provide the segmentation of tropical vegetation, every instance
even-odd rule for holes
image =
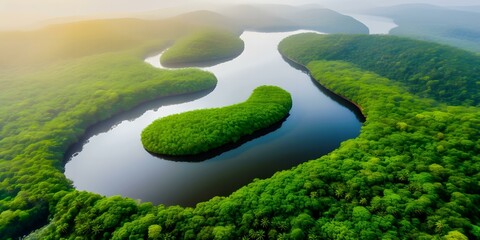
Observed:
[[[205,65],[206,62],[211,64],[234,58],[242,53],[244,46],[243,42],[236,34],[226,31],[215,30],[209,29],[205,29],[193,33],[176,41],[174,45],[166,50],[161,56],[160,60],[163,65],[168,66],[192,66]]]
[[[378,35],[374,36],[362,35],[322,35],[311,33],[308,33],[285,39],[279,47],[282,52],[301,64],[306,65],[311,61],[319,59],[328,60],[341,60],[350,62],[366,70],[375,72],[396,81],[403,83],[411,93],[445,103],[456,105],[465,105],[478,106],[480,102],[480,58],[474,53],[459,50],[455,48],[427,42],[407,39],[399,37]]]
[[[209,151],[229,143],[236,142],[245,136],[250,135],[258,131],[269,127],[287,117],[292,105],[292,100],[290,94],[281,88],[273,86],[262,86],[255,89],[252,94],[245,102],[221,108],[206,109],[196,110],[168,116],[155,121],[143,130],[141,138],[144,148],[150,152],[158,154],[173,155],[192,155]]]
[[[142,23],[123,19],[117,26],[114,20],[87,23],[99,27],[89,34],[79,34],[72,25],[58,26],[45,32],[1,34],[0,50],[5,58],[0,59],[0,165],[0,239],[18,238],[34,229],[44,226],[30,235],[29,239],[148,239],[368,239],[373,238],[396,239],[468,239],[480,238],[479,188],[480,174],[480,118],[478,88],[478,69],[479,57],[460,50],[435,44],[394,37],[336,35],[332,36],[302,35],[285,40],[279,47],[286,57],[307,67],[315,79],[336,93],[358,104],[367,118],[359,137],[345,142],[330,154],[278,173],[269,179],[257,180],[226,197],[216,197],[193,208],[155,205],[117,196],[105,197],[93,193],[75,190],[62,173],[64,153],[92,124],[153,98],[212,88],[216,83],[214,75],[196,70],[168,71],[155,69],[142,62],[146,54],[164,49],[167,43],[186,35],[181,29],[193,29],[192,25],[172,25],[170,21]],[[28,42],[39,48],[32,52],[20,47]],[[79,42],[87,43],[78,50]]]
[[[212,74],[193,69],[174,71],[158,70],[143,62],[146,56],[164,50],[168,44],[206,27],[237,32],[243,31],[232,26],[232,19],[212,12],[203,12],[160,20],[114,19],[96,20],[57,24],[36,30],[17,32],[0,32],[0,138],[0,239],[18,238],[50,222],[61,208],[56,206],[61,201],[64,206],[78,208],[63,216],[72,217],[102,198],[109,204],[101,206],[103,210],[83,216],[77,222],[81,225],[101,212],[112,210],[109,216],[118,218],[110,228],[95,229],[105,234],[126,221],[133,220],[133,214],[143,215],[138,210],[138,205],[127,199],[105,198],[92,193],[77,192],[70,181],[63,175],[64,155],[70,145],[78,141],[89,127],[120,112],[129,110],[145,101],[162,97],[212,89],[217,81]],[[63,236],[73,235],[72,231],[79,226],[50,224],[48,229],[53,229]],[[86,225],[75,235],[92,236],[90,227]],[[131,210],[122,213],[119,203]],[[158,227],[154,226],[152,232],[158,232]],[[79,202],[73,204],[71,196]]]
[[[409,238],[418,239],[442,238],[449,239],[480,238],[480,198],[479,194],[480,166],[480,112],[477,106],[471,106],[471,97],[465,98],[463,106],[451,104],[461,99],[439,101],[414,94],[411,83],[391,79],[352,63],[346,58],[342,61],[325,61],[320,58],[336,53],[335,40],[331,46],[315,35],[300,35],[286,40],[280,46],[283,53],[293,61],[301,63],[305,61],[293,54],[306,49],[311,50],[299,55],[308,59],[306,65],[315,79],[328,88],[358,104],[367,118],[359,137],[345,142],[335,151],[318,159],[307,162],[289,170],[279,172],[269,179],[255,181],[227,197],[216,197],[193,208],[154,206],[148,203],[139,204],[132,200],[118,197],[103,198],[95,194],[75,191],[56,193],[59,201],[52,212],[56,213],[48,226],[38,231],[35,236],[54,238],[88,236],[96,238],[209,239],[401,239]],[[387,48],[388,37],[379,38],[371,36],[363,40]],[[393,38],[399,43],[409,44],[412,40]],[[436,59],[441,59],[444,51],[440,51]],[[438,84],[450,84],[448,78]],[[440,48],[444,47],[429,43],[431,47]],[[351,37],[338,35],[331,38]],[[322,50],[323,55],[318,55],[317,50]],[[310,37],[309,46],[304,43]],[[418,51],[430,51],[426,48]]]
[[[74,34],[68,30],[73,29],[101,29],[106,25],[113,26],[117,24],[116,20],[105,21],[78,23],[56,26],[32,33],[11,33],[19,39],[25,37],[20,43],[37,45],[52,50],[47,54],[32,52],[25,61],[25,65],[12,65],[17,59],[12,55],[12,62],[0,62],[0,85],[0,159],[0,239],[16,236],[45,224],[50,211],[49,204],[56,201],[54,196],[59,192],[72,189],[71,182],[62,174],[64,154],[71,145],[77,142],[89,126],[148,101],[163,97],[214,89],[217,82],[216,77],[210,73],[194,69],[186,69],[171,71],[155,69],[142,61],[149,52],[167,47],[168,38],[175,38],[179,34],[177,30],[164,30],[164,37],[153,41],[148,37],[135,39],[135,48],[122,41],[101,41],[91,45],[93,35],[87,34]],[[63,46],[43,45],[44,34],[54,38],[63,38]],[[113,28],[103,34],[96,35],[94,39],[118,38],[118,34]],[[73,47],[83,41],[84,50],[67,52],[58,50],[66,46]],[[123,31],[142,31],[134,20],[130,25],[125,21],[119,20],[120,24],[127,26],[133,25],[132,29],[124,28]],[[8,50],[5,54],[9,54],[11,50],[6,48],[11,42],[2,42],[0,48]],[[145,23],[144,28],[150,26],[161,27],[162,23],[149,25]],[[17,48],[18,52],[28,51],[28,45],[26,49]],[[36,38],[26,38],[26,35],[39,36]],[[96,54],[88,54],[89,51],[99,52]]]

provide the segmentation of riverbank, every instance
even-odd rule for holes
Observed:
[[[179,104],[143,109],[144,113],[134,119],[124,120],[107,131],[100,132],[88,139],[82,149],[67,163],[65,172],[79,190],[87,190],[108,195],[120,194],[145,201],[170,205],[192,206],[201,200],[207,200],[213,196],[225,196],[256,178],[270,177],[274,172],[286,169],[324,154],[338,147],[342,141],[357,136],[361,125],[361,114],[355,112],[355,106],[321,88],[304,73],[292,67],[282,58],[277,49],[277,43],[287,36],[304,31],[273,33],[245,32],[240,36],[245,43],[245,49],[241,55],[233,60],[202,69],[217,75],[218,82],[215,90],[203,97],[192,101]],[[293,104],[289,117],[277,128],[254,139],[249,139],[241,145],[226,149],[222,153],[203,156],[196,158],[174,158],[162,156],[153,156],[144,149],[140,139],[141,131],[156,119],[198,109],[219,108],[245,101],[255,88],[262,85],[276,85],[292,94]],[[148,62],[162,68],[156,55]],[[107,150],[112,148],[116,149],[115,153]]]
[[[215,63],[219,63],[224,61],[233,59],[242,53],[244,49],[244,42],[235,34],[225,30],[218,30],[208,29],[206,30],[198,31],[178,40],[161,55],[160,61],[164,66],[177,68],[184,67],[209,66],[207,64],[215,65]]]
[[[362,115],[361,121],[363,122],[365,121],[367,116],[366,116],[363,108],[357,103],[344,96],[333,91],[323,85],[321,79],[317,79],[313,77],[311,72],[309,68],[296,61],[292,59],[287,55],[281,52],[280,48],[279,51],[282,56],[289,64],[298,69],[304,72],[309,75],[312,79],[313,80],[332,94],[343,99],[344,100],[353,105],[359,110]]]

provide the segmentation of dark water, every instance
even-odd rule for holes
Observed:
[[[313,82],[308,75],[288,64],[277,51],[277,45],[282,38],[299,32],[275,33],[245,32],[241,37],[245,43],[245,51],[234,60],[205,69],[214,73],[218,79],[217,87],[210,93],[206,92],[157,101],[144,105],[91,128],[84,141],[76,145],[69,161],[65,167],[65,173],[77,189],[90,191],[105,195],[120,195],[167,205],[177,205],[191,206],[216,196],[226,196],[256,178],[266,178],[271,176],[277,171],[290,168],[308,160],[317,158],[337,148],[342,141],[358,136],[361,125],[359,114],[352,105],[336,97]],[[268,133],[214,157],[198,162],[186,162],[166,160],[151,155],[143,149],[140,139],[141,130],[157,118],[194,109],[226,106],[246,100],[255,88],[261,85],[278,85],[292,94],[293,107],[288,118],[279,126]],[[145,61],[159,66],[158,55]]]

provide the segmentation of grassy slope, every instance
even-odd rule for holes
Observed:
[[[39,66],[43,66],[51,64],[55,62],[78,58],[90,55],[130,49],[133,46],[143,45],[148,41],[157,40],[155,41],[167,40],[178,37],[183,31],[175,29],[175,27],[182,28],[188,27],[173,21],[147,21],[132,19],[118,19],[114,20],[95,20],[54,25],[36,31],[16,32],[0,32],[2,58],[0,58],[0,63],[1,69]]]
[[[268,127],[280,121],[286,117],[292,105],[292,100],[290,95],[285,91],[280,88],[271,86],[263,86],[255,89],[251,96],[245,102],[221,108],[196,110],[179,114],[172,115],[155,121],[142,131],[142,142],[144,146],[148,151],[159,154],[174,155],[191,155],[209,151],[223,145],[237,141],[244,136],[252,134],[257,131]]]
[[[191,34],[179,40],[162,54],[161,59],[162,64],[168,66],[174,66],[178,65],[185,66],[196,66],[197,64],[201,64],[205,62],[218,62],[227,59],[231,59],[241,54],[244,48],[244,42],[236,35],[227,31],[209,30],[203,30]]]

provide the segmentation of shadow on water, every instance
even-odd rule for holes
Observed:
[[[175,105],[157,109],[161,106],[186,101],[184,97],[173,99],[162,99],[155,103],[151,103],[149,110],[146,104],[129,112],[116,116],[117,120],[107,121],[90,128],[87,134],[69,153],[71,157],[65,168],[65,175],[72,180],[76,189],[92,191],[107,196],[120,195],[158,204],[191,206],[216,196],[226,196],[255,179],[271,177],[275,172],[287,169],[325,154],[336,148],[343,141],[358,136],[361,124],[357,119],[363,119],[361,113],[354,105],[318,85],[314,87],[304,68],[289,65],[278,55],[277,46],[281,39],[295,33],[266,34],[262,33],[246,32],[242,39],[247,43],[243,56],[224,66],[220,65],[210,69],[215,75],[219,75],[219,84],[215,91],[191,106]],[[278,85],[288,90],[295,98],[290,116],[274,126],[245,137],[236,142],[200,155],[183,157],[153,156],[144,149],[139,138],[142,127],[170,111],[179,112],[243,101],[250,95],[253,88],[262,85]],[[157,55],[146,58],[146,62],[154,66],[159,64]],[[189,95],[190,99],[199,98]]]
[[[144,103],[128,111],[117,114],[110,118],[106,120],[100,122],[88,128],[81,138],[74,144],[68,148],[64,155],[64,162],[68,162],[71,158],[73,156],[82,151],[84,146],[88,141],[92,137],[107,132],[119,124],[124,121],[132,121],[143,115],[147,111],[154,109],[157,109],[163,106],[173,105],[193,101],[199,99],[206,96],[214,90],[214,88],[209,89],[191,93],[183,94],[172,96],[163,97],[150,101]]]
[[[282,55],[283,60],[289,64],[292,67],[303,72],[308,75],[314,84],[316,86],[317,86],[322,93],[334,101],[353,112],[357,120],[361,122],[362,123],[364,123],[366,119],[360,109],[356,104],[349,100],[341,96],[326,88],[317,81],[311,75],[309,70],[304,66],[291,60],[286,57]]]
[[[257,138],[264,136],[277,130],[281,128],[282,124],[285,122],[289,115],[278,122],[267,128],[256,131],[253,133],[242,137],[235,142],[233,142],[223,145],[220,147],[210,150],[206,152],[193,155],[188,155],[176,156],[160,154],[153,153],[146,150],[151,155],[162,159],[177,162],[202,162],[211,159],[224,153],[239,147],[244,144]]]

